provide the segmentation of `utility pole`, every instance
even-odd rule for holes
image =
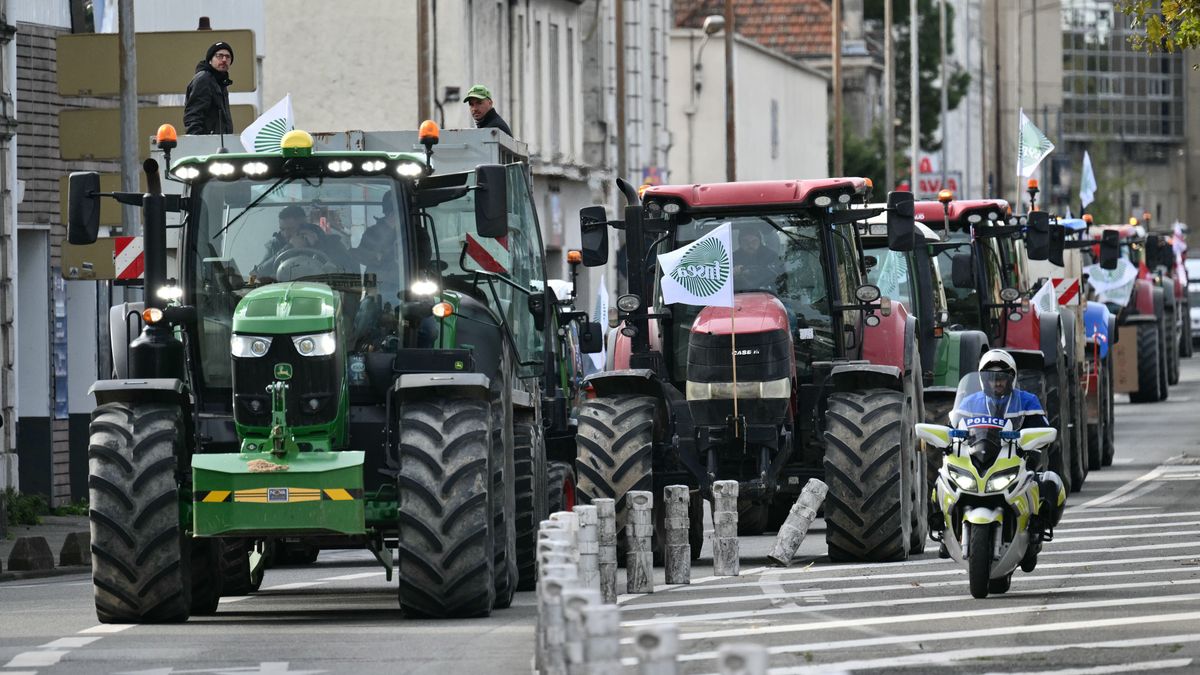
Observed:
[[[432,117],[432,109],[431,102],[432,98],[430,73],[431,67],[431,42],[429,32],[429,13],[428,0],[417,0],[417,18],[416,22],[417,42],[417,55],[418,99],[417,104],[418,122]]]
[[[617,176],[627,181],[626,130],[626,118],[625,109],[626,105],[625,38],[625,0],[615,0],[614,16],[615,30],[615,79],[616,112]]]
[[[140,192],[138,153],[140,145],[138,129],[137,72],[135,42],[134,0],[120,0],[118,7],[119,31],[120,96],[121,182],[123,191]],[[138,207],[124,204],[122,210],[126,236],[139,236],[141,231]]]
[[[948,79],[947,56],[947,35],[946,4],[945,0],[938,0],[939,8],[940,58],[940,77],[941,81],[940,110],[941,150],[940,189],[946,189],[948,150],[947,144],[948,120]]]
[[[886,190],[891,191],[895,186],[895,71],[895,62],[893,54],[893,0],[884,0],[884,50],[885,86],[885,117],[884,132],[886,163]]]
[[[735,77],[734,73],[735,23],[734,5],[733,0],[725,0],[725,65],[726,113],[726,180],[731,183],[737,180],[736,130],[735,121]]]
[[[833,176],[843,176],[843,103],[842,96],[843,92],[841,66],[842,38],[842,0],[832,0],[832,76],[833,98],[833,120],[832,129],[834,137]]]
[[[910,0],[910,127],[910,189],[916,195],[918,186],[917,177],[918,173],[920,128],[919,123],[920,117],[918,51],[918,29],[919,25],[918,4],[917,0]]]

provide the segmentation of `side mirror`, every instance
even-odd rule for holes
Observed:
[[[547,286],[543,291],[531,293],[527,298],[528,308],[533,317],[536,330],[540,332],[545,330],[546,324],[546,309],[552,301],[554,290]]]
[[[1027,254],[1029,259],[1041,261],[1048,259],[1050,250],[1050,223],[1049,214],[1044,211],[1034,211],[1028,215],[1028,229],[1026,234]]]
[[[506,236],[508,232],[508,201],[506,171],[504,166],[496,164],[488,164],[476,166],[476,183],[475,204],[476,230],[480,236],[494,239]]]
[[[581,209],[579,213],[580,224],[582,263],[587,267],[594,267],[605,265],[608,261],[608,233],[607,214],[604,206],[589,206]]]
[[[1102,235],[1100,246],[1100,265],[1102,269],[1111,270],[1115,270],[1118,266],[1120,255],[1119,233],[1114,230],[1105,230]]]
[[[952,283],[956,288],[963,289],[969,289],[974,287],[974,278],[971,254],[967,253],[959,253],[953,255],[951,259],[951,277]]]
[[[72,172],[69,177],[68,192],[68,242],[73,245],[84,245],[94,243],[98,236],[100,213],[100,180],[98,172]]]
[[[588,354],[593,354],[602,352],[604,347],[604,333],[599,322],[590,322],[582,325],[580,335],[580,348],[583,353]]]
[[[878,257],[870,255],[866,255],[863,260],[866,270],[870,270],[876,267],[878,263]]]
[[[1051,264],[1061,267],[1065,265],[1064,258],[1065,228],[1059,224],[1052,224],[1049,229],[1049,248],[1048,259]]]
[[[917,437],[935,448],[943,449],[949,447],[951,443],[950,432],[951,428],[943,425],[925,423],[916,423],[915,428]]]
[[[903,252],[912,251],[915,245],[914,198],[912,192],[894,191],[888,193],[887,206],[887,222],[888,246],[890,250]]]
[[[1051,444],[1057,439],[1057,430],[1051,427],[1044,427],[1038,428],[1034,428],[1022,429],[1017,444],[1022,450],[1029,451],[1038,450]]]

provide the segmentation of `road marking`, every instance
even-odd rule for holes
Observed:
[[[1099,507],[1103,505],[1112,506],[1117,504],[1117,500],[1130,493],[1143,487],[1161,476],[1165,472],[1165,467],[1161,465],[1144,474],[1130,481],[1106,494],[1079,505],[1076,509],[1087,509],[1093,507]]]
[[[111,634],[118,633],[136,626],[138,624],[102,624],[79,631],[80,634]]]
[[[1101,675],[1111,673],[1138,672],[1143,671],[1185,667],[1192,663],[1192,658],[1176,659],[1089,667],[1009,673],[1008,675]],[[999,671],[986,675],[1000,675]]]
[[[772,675],[805,675],[818,672],[872,670],[926,665],[952,666],[964,661],[1002,657],[1012,657],[1015,650],[1013,646],[974,648],[947,651],[897,655],[874,659],[863,659],[809,666],[801,666],[771,670]],[[1101,649],[1125,649],[1200,642],[1200,633],[1144,638],[1078,643],[1036,645],[1020,645],[1019,654],[1041,654],[1074,649],[1086,650]]]
[[[1056,534],[1071,534],[1087,532],[1125,530],[1137,530],[1151,528],[1155,528],[1189,526],[1200,526],[1200,521],[1184,521],[1180,522],[1170,521],[1165,521],[1160,518],[1156,522],[1148,523],[1140,523],[1128,525],[1104,525],[1096,527],[1084,528],[1061,528],[1056,530]]]
[[[242,596],[227,596],[219,598],[219,604],[222,605],[230,604],[247,600],[252,598],[255,596],[247,595]]]
[[[1056,536],[1053,541],[1054,544],[1081,542],[1102,541],[1116,539],[1129,539],[1162,538],[1165,536],[1175,537],[1183,535],[1200,536],[1200,530],[1186,530],[1177,532],[1167,533],[1128,534],[1124,533],[1109,535],[1100,535],[1081,537],[1062,537]]]
[[[321,585],[321,582],[293,582],[295,583],[290,583],[273,586],[261,589],[263,591],[275,591],[292,590],[311,587]]]
[[[906,583],[846,588],[817,588],[791,592],[782,591],[752,595],[744,594],[677,601],[668,601],[625,606],[624,611],[639,611],[714,605],[723,605],[762,601],[804,600],[812,603],[810,598],[828,595],[846,595],[901,590],[911,590],[963,585],[968,583],[965,570],[957,569],[948,571],[933,572],[916,575],[882,575],[870,578],[877,579],[884,577],[910,579],[914,577],[943,576],[956,576],[962,578],[951,581],[934,581],[917,584],[914,580]],[[1019,583],[1057,581],[1074,579],[1156,575],[1161,574],[1195,574],[1196,570],[1182,567],[1173,567],[1151,570],[1144,569],[1121,571],[1096,572],[1027,576],[1020,578]],[[1100,563],[1070,563],[1063,566],[1078,567],[1088,567]],[[1074,590],[1083,590],[1103,587],[1099,586],[1079,586]],[[886,605],[887,601],[880,601],[879,606]],[[806,583],[815,583],[823,580],[812,580]],[[1168,581],[1149,585],[1172,583]],[[754,587],[744,585],[742,589]],[[835,582],[841,579],[828,579]],[[631,625],[639,622],[626,622]],[[828,609],[837,608],[831,605]]]
[[[1115,599],[1082,601],[1052,605],[1041,602],[1033,605],[1024,606],[928,613],[917,615],[881,616],[756,627],[748,629],[730,629],[700,633],[681,634],[680,639],[688,640],[751,636],[768,633],[786,633],[804,630],[821,630],[833,628],[856,628],[861,626],[882,625],[929,619],[933,620],[996,616],[1039,611],[1059,611],[1078,608],[1097,608],[1165,602],[1182,602],[1200,599],[1200,592],[1180,595],[1144,596],[1134,599]],[[663,617],[622,623],[627,626],[736,620],[808,613],[810,609],[797,605],[792,606]],[[966,595],[953,595],[828,604],[821,609],[825,612],[951,603],[969,600]],[[1157,581],[1026,590],[1010,592],[1009,596],[1038,600],[1041,596],[1102,590],[1161,588],[1165,582]],[[1171,586],[1200,586],[1200,579],[1174,581]],[[632,639],[625,639],[623,643],[632,643]]]
[[[1078,519],[1066,518],[1062,519],[1059,524],[1061,526],[1070,524],[1104,522],[1127,520],[1159,519],[1166,517],[1189,517],[1200,516],[1200,511],[1190,511],[1186,512],[1169,512],[1150,514],[1136,514],[1116,516],[1104,516],[1100,517],[1092,516],[1086,516]]]
[[[1072,621],[1044,624],[1027,624],[990,628],[973,628],[964,630],[914,635],[907,634],[858,639],[768,646],[768,653],[772,655],[895,645],[903,645],[964,639],[978,641],[984,638],[1014,635],[1027,636],[1034,633],[1051,633],[1074,630],[1088,630],[1111,627],[1126,627],[1137,624],[1170,623],[1186,624],[1193,621],[1200,621],[1200,612],[1182,612],[1178,613],[1138,616],[1126,616],[1103,619]],[[683,662],[715,659],[718,654],[715,650],[678,655],[678,661]],[[621,664],[631,666],[637,665],[637,658],[624,658]],[[1016,649],[1025,649],[1021,647],[1009,647],[1005,650],[1010,654]],[[907,620],[914,617],[897,617]]]
[[[19,653],[4,666],[4,668],[27,668],[31,667],[36,668],[49,666],[57,664],[63,656],[67,654],[68,650],[41,650]]]
[[[348,574],[337,576],[322,578],[317,581],[322,582],[345,581],[384,576],[383,573],[378,571],[371,572]]]
[[[39,647],[41,649],[71,649],[86,646],[95,642],[102,638],[98,637],[67,637],[65,638],[60,638]]]

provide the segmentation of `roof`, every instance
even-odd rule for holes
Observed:
[[[962,225],[969,215],[978,214],[986,218],[989,213],[995,213],[997,220],[1004,219],[1009,208],[1007,201],[999,199],[985,199],[981,200],[954,200],[949,203],[948,214],[944,209],[943,205],[937,201],[918,201],[914,203],[915,220],[940,225],[947,217],[951,225]]]
[[[735,32],[768,47],[792,57],[819,56],[828,57],[832,49],[832,18],[829,0],[733,0],[736,21]],[[675,23],[677,27],[700,28],[706,16],[713,14],[723,14],[725,0],[674,0]]]
[[[854,177],[802,180],[750,181],[740,182],[685,185],[665,185],[649,187],[643,195],[645,201],[656,197],[677,199],[690,208],[711,208],[781,204],[805,206],[819,193],[840,188],[853,193],[861,193],[868,189],[866,179]]]

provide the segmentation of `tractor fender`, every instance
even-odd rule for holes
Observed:
[[[1050,367],[1056,364],[1060,353],[1065,353],[1071,359],[1073,350],[1068,349],[1068,335],[1064,327],[1065,323],[1057,312],[1038,315],[1038,322],[1040,326],[1038,346],[1044,357],[1044,366]]]
[[[610,396],[628,394],[648,396],[655,400],[659,419],[669,423],[655,430],[656,437],[664,437],[683,426],[690,428],[691,424],[686,400],[681,392],[669,383],[663,382],[652,369],[625,369],[604,371],[590,375],[584,379],[584,387],[591,389],[595,396]]]
[[[128,350],[131,335],[139,334],[142,326],[141,313],[144,308],[144,302],[131,302],[111,306],[109,310],[109,335],[113,366],[112,377],[119,379],[128,378]]]
[[[96,381],[89,390],[89,395],[94,395],[98,405],[116,402],[161,402],[165,400],[178,403],[185,408],[190,405],[190,396],[186,386],[182,380],[175,378],[150,378],[137,380],[129,379],[109,379]]]
[[[1006,352],[1012,356],[1015,362],[1019,373],[1023,371],[1042,371],[1046,366],[1048,357],[1041,350],[1029,350],[1005,349]]]
[[[1163,283],[1158,289],[1162,292],[1164,309],[1168,312],[1173,313],[1177,310],[1178,298],[1176,292],[1175,283]]]
[[[491,379],[483,373],[424,373],[422,374],[403,374],[398,377],[393,386],[393,390],[401,400],[417,394],[426,394],[431,390],[469,396],[487,400],[491,400],[490,389]]]
[[[1153,285],[1148,279],[1137,279],[1132,292],[1132,301],[1130,302],[1137,314],[1148,314],[1157,316]]]
[[[889,365],[906,372],[910,370],[913,356],[910,352],[910,347],[915,344],[916,328],[916,318],[911,315],[903,304],[892,302],[892,311],[886,316],[880,316],[881,322],[874,327],[863,324],[862,358],[874,365]]]
[[[1020,309],[1016,310],[1015,314],[1020,316],[1020,320],[1014,320],[1007,315],[1003,319],[1005,323],[1005,341],[1004,348],[1010,349],[1036,350],[1041,348],[1042,331],[1046,318],[1053,317],[1057,321],[1057,312],[1041,313],[1031,306],[1028,310]],[[1006,314],[1014,314],[1010,312]]]
[[[956,386],[957,382],[962,376],[977,370],[979,361],[983,354],[989,350],[989,339],[984,332],[975,330],[962,331],[957,334],[959,338],[959,370],[953,386]]]
[[[619,331],[614,331],[616,337],[610,348],[610,370],[628,370],[632,353],[632,339]],[[662,340],[659,322],[655,320],[648,321],[649,329],[649,342],[651,351],[662,351]]]
[[[1067,356],[1067,360],[1072,366],[1079,362],[1078,346],[1075,338],[1076,324],[1069,312],[1065,311],[1060,313],[1062,320],[1059,325],[1060,326],[1062,339],[1061,343]],[[1046,347],[1043,347],[1043,351],[1046,351]]]
[[[904,385],[901,368],[890,365],[879,365],[863,363],[853,363],[833,366],[827,379],[829,391],[858,391],[874,388],[885,388],[903,392]]]
[[[1115,340],[1115,336],[1111,330],[1111,313],[1104,304],[1096,302],[1088,302],[1084,310],[1085,337],[1089,342],[1098,343],[1099,355],[1101,359],[1106,358],[1110,343]]]

